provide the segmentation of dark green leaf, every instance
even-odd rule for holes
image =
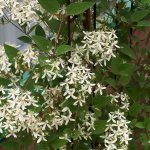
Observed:
[[[135,102],[130,108],[129,112],[130,116],[135,117],[140,113],[142,109],[142,105],[139,104]]]
[[[144,10],[146,9],[139,11],[135,11],[131,16],[131,21],[133,22],[137,22],[141,20],[147,16],[149,14],[149,10]]]
[[[122,48],[119,49],[122,53],[128,56],[133,59],[135,58],[135,55],[129,46],[124,44],[123,46],[122,44]]]
[[[117,85],[116,80],[115,80],[112,78],[107,78],[105,81],[114,88],[116,88]]]
[[[39,25],[37,25],[35,29],[35,35],[36,35],[44,37],[46,36],[45,33],[44,29]]]
[[[9,80],[5,78],[0,77],[0,85],[7,86],[9,83],[10,85],[10,80]]]
[[[15,60],[13,59],[17,56],[18,50],[17,49],[9,45],[5,44],[4,45],[5,51],[8,57],[11,62]]]
[[[110,97],[98,95],[95,97],[94,96],[93,102],[93,106],[100,109],[104,107],[105,107],[105,106],[110,104],[110,99],[111,101]]]
[[[120,59],[118,58],[114,59],[113,59],[111,63],[112,71],[113,73],[119,75],[129,77],[127,76],[131,76],[136,69],[136,67],[132,64],[124,62]]]
[[[33,41],[27,36],[22,36],[18,38],[20,40],[24,42],[25,43],[31,43]]]
[[[107,121],[105,120],[98,120],[96,121],[95,122],[95,131],[94,129],[93,134],[100,134],[104,132],[105,132],[106,126]]]
[[[47,52],[51,49],[52,45],[50,41],[41,36],[33,36],[32,38],[35,43],[39,48],[41,51],[46,52]]]
[[[52,13],[56,13],[58,10],[60,6],[59,5],[58,1],[56,0],[38,0],[38,1],[40,4],[47,12]]]
[[[68,15],[77,15],[82,13],[91,7],[96,3],[94,2],[75,2],[77,3],[73,3],[67,6],[66,10]]]
[[[9,138],[10,139],[5,139],[4,141],[0,143],[0,147],[1,146],[6,150],[17,150],[19,147],[18,143],[13,139]]]
[[[130,74],[129,76],[120,76],[119,81],[120,84],[124,86],[125,86],[130,82],[131,78]]]

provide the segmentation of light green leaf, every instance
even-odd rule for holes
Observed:
[[[49,150],[49,148],[48,143],[44,142],[40,142],[42,143],[37,144],[35,149],[38,150]]]
[[[63,45],[59,46],[56,50],[56,54],[58,55],[61,55],[73,50],[73,48],[71,46],[67,45]]]
[[[20,85],[23,86],[24,86],[24,85],[30,76],[30,73],[27,71],[23,73],[23,76],[21,80],[20,81]]]
[[[150,0],[142,0],[141,2],[144,4],[150,4]]]
[[[144,122],[137,122],[135,125],[135,127],[142,129],[146,128],[145,127]]]
[[[44,52],[47,52],[51,49],[52,45],[50,41],[41,36],[33,36],[32,38],[35,43],[40,49],[41,50]]]
[[[40,4],[47,12],[52,13],[56,13],[59,9],[60,6],[57,0],[38,0],[38,1]]]
[[[51,146],[56,149],[57,149],[65,145],[66,145],[67,141],[66,140],[57,138],[58,139],[55,139],[52,143],[51,141]]]
[[[73,3],[67,6],[66,10],[68,15],[77,15],[82,13],[91,7],[96,3],[94,2],[75,2],[77,3]]]
[[[5,51],[8,57],[11,62],[15,60],[13,59],[17,56],[18,50],[17,49],[9,45],[5,44],[4,45]]]
[[[150,25],[150,21],[142,20],[144,21],[137,22],[139,23],[135,26],[142,27],[149,27]]]

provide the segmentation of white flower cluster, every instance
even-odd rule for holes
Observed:
[[[95,115],[95,114],[91,112],[87,112],[85,115],[85,118],[81,121],[83,122],[82,127],[79,123],[78,126],[78,130],[80,133],[79,139],[81,140],[82,139],[88,140],[89,139],[93,139],[91,138],[92,130],[96,130],[95,129],[94,125],[96,120]]]
[[[8,74],[11,69],[10,67],[11,65],[11,63],[10,63],[8,58],[6,54],[3,46],[1,44],[0,46],[0,73]]]
[[[101,136],[103,139],[104,137],[105,149],[108,150],[127,150],[128,148],[129,141],[133,139],[131,137],[130,139],[130,134],[132,134],[132,133],[128,126],[130,123],[125,116],[125,113],[122,111],[128,111],[129,109],[129,104],[128,99],[129,101],[129,96],[127,94],[123,93],[119,94],[118,92],[116,95],[109,95],[112,97],[111,102],[118,105],[119,109],[117,111],[111,112],[109,114],[109,119],[108,119],[105,131],[106,132],[105,136]]]
[[[28,68],[31,68],[34,64],[34,66],[38,64],[39,61],[38,60],[39,52],[34,49],[31,45],[28,45],[26,48],[20,51],[19,51],[18,55],[19,53],[19,59],[22,59],[23,61],[22,65],[23,63],[23,65],[27,65]],[[16,70],[17,68],[17,61],[16,63]]]
[[[106,63],[108,60],[109,62],[112,57],[116,57],[116,48],[119,48],[118,43],[117,37],[115,31],[116,30],[110,30],[112,31],[106,30],[98,30],[100,31],[85,32],[84,30],[84,38],[82,42],[84,44],[83,48],[85,49],[86,53],[87,60],[96,66],[96,65],[100,64],[101,66],[105,65],[106,67]],[[92,56],[94,60],[94,62],[90,57]]]
[[[51,130],[55,129],[58,130],[58,127],[64,125],[62,124],[67,125],[70,121],[74,121],[74,119],[72,119],[72,114],[69,108],[65,106],[62,110],[54,109],[49,113],[46,119],[42,117],[39,113],[35,112],[34,110],[39,107],[38,103],[39,99],[36,100],[34,96],[31,95],[31,92],[22,90],[18,87],[17,86],[13,88],[8,88],[6,89],[3,87],[0,88],[1,93],[2,91],[2,96],[0,97],[1,101],[0,114],[0,121],[1,121],[0,125],[1,129],[0,132],[4,134],[6,131],[6,137],[8,137],[12,136],[16,138],[17,138],[17,133],[26,130],[26,131],[31,133],[33,137],[37,140],[37,144],[38,143],[42,141],[46,141],[47,131],[47,130]],[[45,108],[44,110],[40,113],[44,112]]]
[[[40,7],[37,0],[20,0],[22,1],[18,0],[0,0],[0,15],[1,17],[5,16],[3,17],[9,17],[6,19],[11,19],[12,21],[16,21],[20,24],[24,24],[26,23],[30,26],[31,21],[32,23],[37,22],[39,18],[35,11],[35,10],[39,10],[40,8]]]
[[[54,109],[56,104],[61,100],[62,97],[61,94],[62,96],[61,91],[62,91],[61,87],[55,87],[53,88],[46,88],[41,90],[42,94],[43,98],[44,96],[45,101],[43,105],[44,106],[46,107],[44,108],[49,108]]]
[[[127,111],[129,110],[129,106],[130,104],[128,100],[129,100],[129,96],[125,93],[121,92],[121,94],[117,93],[114,95],[110,94],[111,99],[111,103],[115,103],[119,105],[120,107],[120,109]]]
[[[69,65],[67,68],[66,78],[64,82],[61,83],[61,86],[65,88],[65,92],[64,92],[63,96],[65,96],[66,100],[67,100],[71,98],[75,100],[74,104],[72,105],[77,105],[84,106],[82,105],[86,102],[86,98],[87,98],[89,94],[92,94],[93,88],[95,85],[96,84],[92,83],[92,79],[94,78],[94,73],[91,73],[91,71],[88,67],[87,65],[83,65],[82,59],[80,55],[80,48],[78,48],[76,52],[72,52],[71,54],[71,58],[68,61]]]
[[[5,137],[9,137],[12,136],[16,138],[17,136],[16,134],[21,131],[27,130],[28,132],[32,132],[31,133],[36,139],[41,140],[41,139],[45,140],[44,136],[43,138],[44,133],[42,129],[43,128],[43,124],[42,120],[38,117],[38,114],[34,112],[29,110],[28,107],[38,107],[37,102],[37,101],[32,95],[31,97],[31,93],[27,91],[23,91],[18,87],[14,87],[16,88],[8,88],[3,90],[3,96],[1,96],[0,118],[1,124],[1,128],[4,132],[6,129],[7,136]]]
[[[42,79],[47,78],[48,81],[50,81],[54,80],[58,77],[63,78],[63,74],[62,76],[61,72],[64,67],[64,63],[65,64],[63,59],[59,58],[55,60],[52,59],[48,60],[45,61],[47,65],[47,66],[44,70],[43,72]]]
[[[109,120],[107,122],[107,126],[106,124],[107,128],[105,130],[106,133],[105,136],[101,136],[104,138],[105,147],[107,147],[104,149],[109,150],[128,150],[128,146],[129,142],[132,138],[130,138],[131,131],[130,130],[128,126],[128,124],[131,122],[127,120],[125,116],[124,112],[120,112],[119,108],[118,110],[114,112],[110,112],[109,115]]]

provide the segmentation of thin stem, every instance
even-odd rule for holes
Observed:
[[[129,37],[130,42],[129,40],[130,48],[132,48],[132,38],[133,30],[132,26],[129,30],[130,34],[130,39]],[[134,7],[134,5],[133,0],[131,2],[131,13],[133,11]]]
[[[94,30],[96,30],[96,3],[94,6],[94,12],[93,16],[94,20]]]
[[[68,37],[67,42],[68,40],[68,45],[71,45],[71,19],[69,15],[67,18],[67,23],[68,33]],[[70,0],[67,0],[67,5],[71,4],[70,3]]]

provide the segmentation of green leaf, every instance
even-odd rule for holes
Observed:
[[[149,10],[145,10],[144,8],[144,10],[133,12],[135,13],[131,14],[131,21],[133,22],[137,22],[141,20],[146,17],[149,13]]]
[[[141,2],[144,4],[150,4],[150,0],[142,0]]]
[[[29,133],[23,132],[22,132],[20,137],[19,135],[19,141],[21,145],[20,144],[21,148],[19,149],[24,149],[32,145],[30,144],[33,144],[33,140],[31,135]]]
[[[41,36],[44,37],[46,36],[44,29],[39,25],[37,25],[35,29],[35,35]]]
[[[52,143],[51,141],[51,146],[56,149],[57,149],[65,145],[66,145],[67,141],[66,140],[57,138],[58,139],[55,139]]]
[[[130,82],[131,78],[131,76],[129,75],[127,76],[120,76],[119,81],[120,84],[124,86],[125,86]]]
[[[17,150],[19,147],[18,143],[13,139],[9,138],[10,139],[5,139],[4,141],[0,143],[0,147],[1,146],[6,150]]]
[[[51,49],[52,45],[50,41],[41,36],[33,36],[32,38],[35,43],[40,49],[41,50],[44,52],[47,52]]]
[[[91,7],[96,3],[94,2],[75,2],[77,3],[73,3],[67,6],[66,10],[68,15],[77,15],[82,13]]]
[[[149,27],[150,26],[150,22],[145,20],[139,22],[138,23],[136,26],[141,27]]]
[[[115,80],[112,78],[107,78],[105,81],[114,88],[116,88],[117,85],[116,80]]]
[[[102,108],[112,103],[110,103],[111,99],[111,98],[106,96],[96,95],[98,96],[94,97],[93,102],[93,106],[100,109],[101,108]]]
[[[130,116],[135,117],[140,113],[143,107],[141,107],[143,106],[135,102],[130,108],[129,112]]]
[[[31,43],[33,41],[27,36],[22,36],[18,38],[19,40],[24,42],[25,43]]]
[[[73,48],[71,46],[67,45],[63,45],[59,46],[56,50],[56,54],[58,55],[61,55],[73,50]]]
[[[21,80],[20,81],[20,85],[23,86],[24,86],[24,85],[30,76],[30,73],[27,71],[23,73],[23,76]]]
[[[98,120],[96,121],[95,122],[95,131],[94,129],[93,134],[100,134],[104,132],[105,132],[106,125],[107,121],[105,120]]]
[[[38,1],[40,4],[47,12],[52,13],[56,13],[59,9],[60,6],[57,0],[38,0]]]
[[[9,80],[5,78],[0,77],[0,85],[7,86],[9,83],[10,85],[10,80]]]
[[[9,45],[5,44],[4,45],[5,51],[8,57],[11,62],[15,60],[13,59],[17,56],[18,50],[17,49]]]
[[[135,55],[131,49],[128,45],[125,44],[121,46],[123,47],[119,49],[122,53],[128,56],[133,59],[135,58]]]
[[[45,61],[49,58],[48,57],[44,55],[40,55],[38,58],[40,66],[43,67],[48,65],[49,64]]]
[[[146,117],[145,122],[145,126],[147,130],[150,130],[150,118]],[[150,111],[150,110],[149,109],[149,111]]]
[[[135,125],[135,127],[142,129],[146,128],[145,127],[145,126],[144,122],[137,122]]]
[[[35,148],[35,150],[49,150],[49,148],[48,143],[44,142],[40,142],[42,143],[37,144]]]
[[[114,58],[116,59],[113,59],[111,63],[112,71],[114,74],[129,77],[127,76],[131,76],[136,69],[136,67],[132,64],[125,62],[124,63],[121,59],[117,58]]]

